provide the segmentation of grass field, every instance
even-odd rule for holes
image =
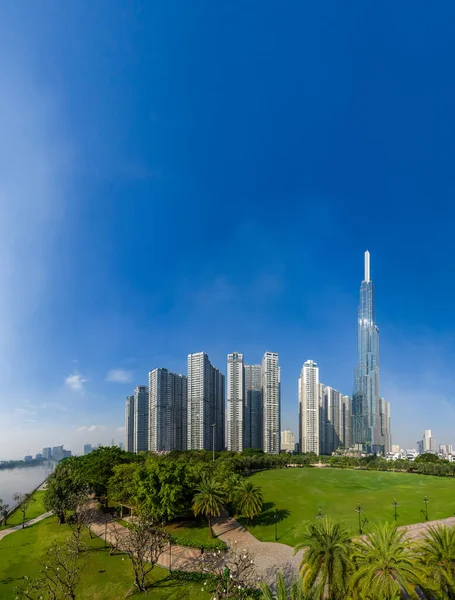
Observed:
[[[29,506],[26,513],[26,521],[34,518],[46,512],[43,504],[44,496],[44,491],[38,490],[34,494],[36,501]],[[0,526],[0,530],[6,529],[22,523],[23,516],[21,510],[16,510],[10,518],[9,518],[6,526]]]
[[[12,533],[0,541],[0,599],[14,599],[14,588],[23,576],[27,575],[31,578],[39,576],[40,562],[46,557],[46,552],[54,539],[61,543],[71,534],[68,526],[58,526],[56,517],[51,517],[31,527]],[[93,550],[87,554],[87,561],[77,593],[78,600],[123,600],[133,580],[133,575],[129,560],[123,554],[109,556],[109,549],[104,550],[104,543],[100,538],[90,539],[86,532],[84,540]],[[186,583],[170,579],[166,570],[157,567],[152,571],[153,586],[146,597],[152,597],[157,600],[192,600],[210,598],[210,594],[201,591],[201,584]],[[137,598],[145,596],[137,594]]]
[[[166,531],[175,536],[183,538],[193,543],[194,547],[199,547],[208,543],[212,543],[217,539],[210,536],[210,533],[206,519],[194,519],[192,520],[188,520],[169,523],[171,524],[166,525]]]
[[[428,497],[428,515],[430,520],[450,517],[455,514],[455,479],[442,478],[414,474],[320,468],[292,468],[260,472],[250,478],[262,488],[264,500],[264,510],[253,525],[242,519],[242,523],[261,541],[275,541],[275,525],[273,521],[273,511],[277,509],[284,512],[277,526],[279,541],[293,546],[298,543],[304,520],[314,520],[319,511],[335,520],[344,522],[354,533],[358,533],[358,514],[355,510],[359,501],[362,509],[361,519],[368,519],[363,531],[368,531],[368,525],[378,521],[394,521],[394,498],[399,503],[397,525],[404,525],[425,521],[425,517],[420,511],[425,508],[423,498]]]

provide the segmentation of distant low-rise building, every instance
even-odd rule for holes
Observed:
[[[92,452],[92,445],[90,444],[85,444],[84,447],[84,455],[86,455]]]
[[[38,453],[35,455],[35,459],[38,460],[42,460],[43,458],[43,457],[42,453]]]
[[[27,462],[29,462],[33,460],[33,457],[31,455],[27,455],[24,457],[24,461]]]

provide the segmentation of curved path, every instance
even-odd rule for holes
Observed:
[[[28,527],[52,515],[52,510],[43,514],[24,523],[24,528]],[[15,531],[23,529],[23,525],[21,524],[0,531],[0,540],[7,535]]]
[[[222,540],[229,546],[236,544],[239,548],[245,549],[255,557],[255,569],[261,580],[271,584],[275,583],[278,570],[281,570],[286,580],[291,580],[297,574],[303,551],[301,551],[295,555],[292,547],[281,543],[271,542],[261,542],[233,518],[227,517],[221,517],[216,520],[213,528],[218,538]]]

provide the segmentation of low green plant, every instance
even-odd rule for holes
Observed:
[[[207,541],[202,544],[197,544],[193,539],[187,538],[183,536],[179,536],[171,535],[170,537],[172,544],[181,546],[199,548],[203,547],[205,551],[223,550],[223,551],[227,549],[227,546],[225,542],[220,540]]]

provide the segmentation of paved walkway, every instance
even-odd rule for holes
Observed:
[[[301,551],[295,555],[292,547],[281,543],[269,542],[261,542],[232,517],[223,516],[214,520],[213,529],[218,538],[223,541],[230,547],[235,545],[239,548],[248,551],[254,558],[255,570],[260,579],[271,584],[275,583],[277,572],[281,570],[286,580],[291,581],[298,573],[298,567],[304,551]],[[159,558],[158,565],[170,570],[175,569],[189,571],[196,570],[195,561],[201,554],[199,549],[173,545],[170,550],[166,549]],[[106,540],[109,545],[117,545],[122,550],[121,537],[127,534],[127,529],[119,524],[108,521],[92,524],[91,529],[96,535]],[[405,526],[398,528],[406,531],[410,539],[416,539],[424,535],[430,527],[440,524],[448,526],[455,526],[455,516],[450,518]]]
[[[297,573],[300,561],[302,557],[302,550],[294,556],[294,549],[290,546],[281,543],[271,542],[261,542],[256,538],[233,518],[227,517],[222,517],[216,520],[213,528],[218,538],[222,540],[229,546],[236,544],[239,548],[246,550],[254,556],[255,569],[261,580],[271,584],[275,583],[278,571],[281,570],[286,580],[292,580]]]
[[[421,537],[427,532],[430,527],[434,527],[438,525],[451,526],[449,527],[455,526],[455,517],[449,517],[449,518],[431,521],[404,526],[399,527],[398,529],[406,531],[406,537],[412,540],[417,539]]]
[[[161,555],[158,561],[158,565],[169,570],[181,570],[188,571],[195,570],[194,563],[197,558],[201,555],[200,550],[196,548],[186,547],[177,545],[173,545],[166,549]],[[91,530],[99,537],[106,540],[107,544],[113,546],[117,546],[121,551],[124,546],[121,538],[127,535],[128,529],[121,524],[110,521],[101,521],[91,525]]]
[[[28,527],[52,515],[51,511],[43,514],[35,518],[25,522],[25,527]],[[0,532],[0,540],[7,535],[15,531],[19,530],[23,528],[22,524],[20,524],[1,531]]]

